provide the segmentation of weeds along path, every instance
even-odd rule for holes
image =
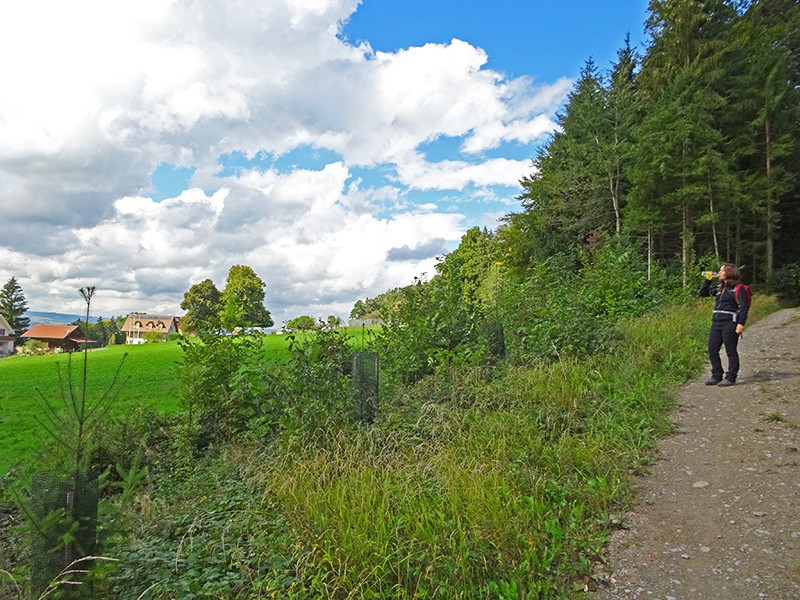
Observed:
[[[788,309],[772,314],[748,327],[739,345],[742,367],[737,385],[727,389],[704,385],[707,373],[682,389],[673,418],[677,432],[660,443],[660,457],[637,483],[636,509],[626,517],[627,529],[616,532],[611,542],[606,586],[590,596],[595,600],[622,599],[699,600],[800,599],[800,309]]]

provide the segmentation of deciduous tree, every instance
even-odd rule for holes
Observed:
[[[302,315],[287,322],[287,328],[291,330],[297,330],[306,331],[316,329],[317,324],[314,318],[308,315]]]
[[[181,329],[188,331],[209,330],[219,326],[219,316],[221,309],[221,294],[210,278],[191,286],[188,292],[184,293],[184,299],[180,306],[187,311],[181,322]]]
[[[235,265],[230,268],[225,287],[220,296],[221,309],[220,318],[221,325],[228,330],[232,330],[238,327],[271,327],[274,323],[269,312],[264,305],[266,283],[255,273],[251,267],[244,265]]]

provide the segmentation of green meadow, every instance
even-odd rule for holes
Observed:
[[[69,393],[68,374],[71,368],[74,391],[80,393],[84,360],[83,353],[31,356],[13,356],[0,360],[0,475],[5,474],[16,462],[31,458],[46,438],[46,433],[36,419],[43,409],[43,398],[60,407]],[[184,354],[176,340],[164,343],[133,345],[121,345],[91,350],[87,353],[87,399],[90,406],[108,390],[118,368],[120,372],[113,393],[118,394],[112,409],[120,413],[136,406],[148,406],[164,413],[171,413],[180,409],[180,382],[179,367]],[[275,363],[289,360],[289,335],[274,334],[263,336],[263,350]],[[362,345],[364,332],[361,328],[346,328],[355,346]],[[309,334],[298,333],[294,337],[300,339]]]
[[[83,353],[33,356],[15,356],[0,360],[0,379],[3,383],[0,389],[0,472],[4,473],[16,462],[30,458],[41,445],[47,434],[35,418],[44,411],[44,398],[58,408],[69,398],[71,377],[73,391],[80,396],[84,361]],[[138,404],[145,404],[166,412],[176,410],[179,405],[179,382],[178,367],[182,354],[177,342],[133,346],[114,346],[87,352],[87,400],[91,406],[105,393],[119,368],[119,376],[112,393],[118,394],[113,410],[123,411]]]

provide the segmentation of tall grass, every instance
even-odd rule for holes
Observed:
[[[603,545],[630,499],[631,477],[653,458],[656,439],[670,432],[669,414],[677,387],[702,369],[710,306],[699,302],[621,323],[619,339],[609,351],[584,361],[568,361],[527,368],[518,367],[460,378],[458,393],[451,382],[429,380],[383,409],[383,422],[371,430],[322,432],[312,441],[288,448],[268,465],[260,464],[256,479],[283,508],[283,514],[304,534],[307,551],[301,566],[309,595],[348,598],[548,598],[567,597],[576,589],[591,585],[594,566],[603,560]],[[769,310],[772,303],[763,299],[761,311]]]

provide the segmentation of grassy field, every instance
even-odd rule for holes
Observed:
[[[79,393],[83,367],[83,353],[76,353],[71,356],[67,354],[32,356],[14,356],[0,360],[0,473],[0,477],[19,461],[30,458],[41,445],[46,433],[34,417],[43,410],[42,396],[61,407],[62,387],[68,395],[67,374],[71,367],[75,391]],[[179,367],[183,354],[177,341],[167,343],[109,347],[90,351],[88,355],[87,370],[88,375],[87,398],[91,404],[106,391],[121,361],[125,358],[116,389],[120,392],[113,410],[122,411],[138,405],[147,405],[167,414],[180,409],[179,388]],[[269,335],[264,337],[264,350],[277,361],[289,359],[287,335]],[[350,330],[355,345],[361,344],[361,328]],[[59,383],[59,371],[64,384]]]
[[[74,390],[80,395],[84,358],[82,353],[35,356],[15,356],[0,360],[0,379],[3,383],[0,389],[0,473],[4,473],[17,461],[29,458],[41,445],[46,433],[35,419],[43,410],[42,396],[58,407],[63,406],[62,395],[69,396],[68,374],[71,370]],[[183,353],[176,341],[162,344],[152,344],[136,346],[117,346],[90,351],[87,358],[87,399],[91,405],[107,390],[121,361],[125,357],[116,389],[119,394],[114,410],[122,411],[137,404],[146,404],[163,411],[175,411],[178,407],[178,365]]]

